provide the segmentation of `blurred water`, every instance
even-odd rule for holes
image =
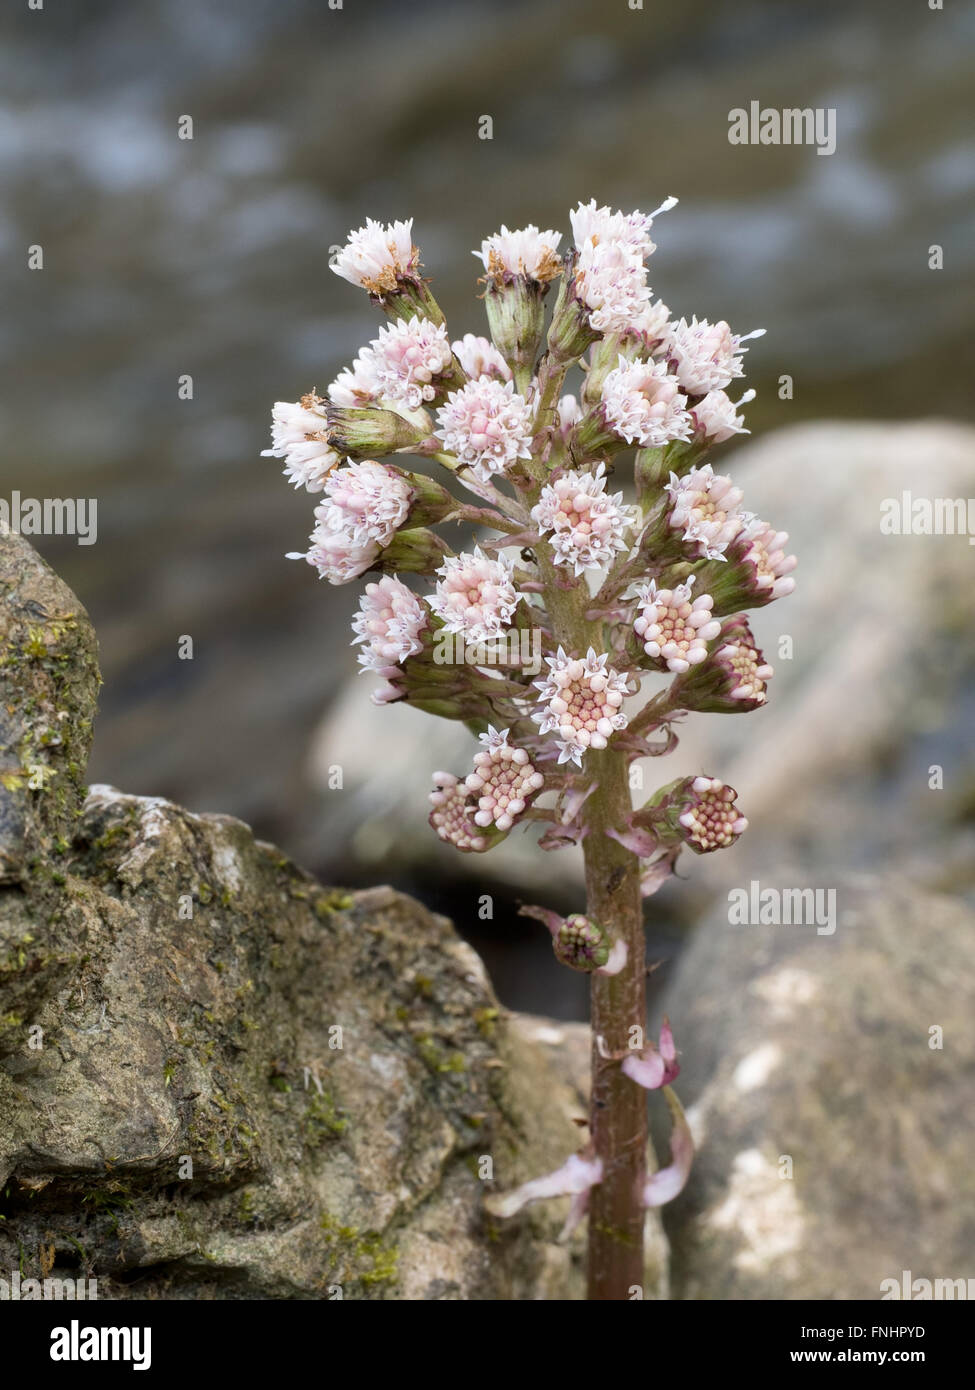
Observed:
[[[54,538],[38,543],[88,605],[100,633],[105,684],[92,778],[242,816],[285,845],[294,841],[312,797],[303,768],[309,736],[332,691],[355,667],[346,642],[351,594],[318,586],[308,570],[283,561],[310,529],[310,500],[289,492],[272,461],[262,460],[271,401],[325,384],[377,326],[367,302],[326,270],[327,250],[366,217],[414,216],[425,263],[456,334],[483,326],[470,249],[502,221],[568,228],[567,210],[579,197],[649,208],[673,192],[682,205],[659,224],[654,287],[673,309],[770,330],[749,356],[756,431],[814,416],[970,415],[974,160],[969,129],[973,7],[914,4],[689,0],[640,12],[591,0],[454,5],[351,0],[341,12],[308,0],[90,2],[8,14],[2,56],[0,273],[7,312],[0,327],[5,452],[0,493],[98,496],[99,544],[87,550]],[[807,148],[730,147],[727,111],[755,99],[769,106],[836,106],[839,147],[828,159]],[[774,386],[782,372],[795,377],[795,400],[779,402]],[[26,246],[44,245],[44,272],[26,270]],[[928,245],[945,246],[945,270],[927,269]],[[479,115],[494,116],[494,141],[477,140]],[[312,868],[341,873],[325,844]],[[194,637],[194,661],[177,660],[177,640]],[[177,140],[177,119],[193,116],[194,140]],[[178,400],[177,379],[193,376],[194,400]]]

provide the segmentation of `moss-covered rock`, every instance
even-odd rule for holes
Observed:
[[[447,921],[387,887],[353,894],[324,887],[232,817],[194,815],[166,801],[95,786],[81,803],[98,676],[93,632],[78,602],[20,537],[0,537],[2,728],[0,798],[0,1267],[34,1275],[95,1277],[101,1298],[518,1299],[580,1297],[580,1245],[557,1245],[563,1202],[500,1226],[482,1211],[488,1184],[510,1185],[556,1168],[578,1145],[587,1062],[581,1030],[510,1018],[500,1009],[480,961]],[[659,1239],[651,1246],[647,1293],[663,1291],[665,1265]]]
[[[0,882],[21,882],[43,867],[70,840],[85,794],[85,780],[99,680],[96,640],[90,622],[79,601],[22,537],[9,532],[0,534]]]
[[[557,1166],[578,1143],[579,1094],[559,1075],[553,1052],[502,1015],[479,960],[444,920],[385,887],[353,895],[329,892],[232,818],[193,815],[169,803],[95,787],[89,797],[56,898],[10,890],[0,900],[0,1011],[4,1056],[0,1077],[0,1264],[15,1267],[53,1244],[59,1263],[95,1273],[102,1296],[234,1297],[485,1298],[567,1297],[580,1294],[578,1263],[554,1241],[560,1211],[544,1210],[500,1229],[481,1213],[487,1178],[509,1184]]]

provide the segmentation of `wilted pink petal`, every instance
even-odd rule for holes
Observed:
[[[518,908],[518,914],[541,921],[547,928],[553,937],[556,936],[564,921],[560,914],[554,911],[537,905],[523,904]]]
[[[646,1181],[643,1191],[643,1206],[648,1207],[661,1206],[673,1200],[684,1188],[690,1173],[694,1155],[693,1140],[681,1103],[669,1085],[663,1089],[670,1110],[672,1120],[671,1149],[671,1163],[650,1176]]]
[[[641,892],[643,897],[653,896],[659,889],[673,874],[675,865],[679,852],[679,848],[660,855],[642,867],[641,878]]]
[[[625,967],[628,957],[628,948],[626,942],[620,938],[615,941],[610,951],[609,956],[604,965],[598,968],[595,973],[606,976],[610,976],[620,973]]]
[[[593,782],[583,789],[577,788],[570,788],[565,791],[560,802],[560,817],[561,823],[567,825],[575,819],[587,798],[598,788],[598,782]]]
[[[631,1051],[623,1060],[621,1069],[625,1075],[646,1089],[653,1090],[665,1086],[675,1079],[680,1070],[675,1044],[669,1022],[665,1019],[660,1032],[659,1050],[650,1042],[641,1052]]]
[[[493,1215],[504,1218],[514,1215],[524,1207],[536,1201],[554,1197],[569,1196],[579,1197],[588,1194],[590,1188],[602,1181],[603,1167],[601,1159],[574,1153],[560,1169],[548,1175],[531,1180],[510,1192],[503,1194],[490,1194],[485,1199],[485,1206]]]
[[[650,1090],[658,1089],[663,1085],[666,1073],[666,1069],[663,1059],[651,1044],[641,1052],[633,1052],[624,1059],[621,1065],[622,1072],[645,1089]]]
[[[557,1243],[565,1243],[586,1216],[589,1204],[590,1189],[588,1188],[584,1191],[577,1194],[572,1198],[568,1215],[557,1239]]]
[[[659,851],[660,845],[655,835],[648,831],[631,824],[625,831],[618,831],[612,828],[607,829],[606,834],[610,837],[641,858],[649,858]]]

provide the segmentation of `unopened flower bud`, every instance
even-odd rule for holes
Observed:
[[[716,613],[726,614],[749,608],[761,607],[792,592],[796,584],[791,572],[796,568],[796,557],[785,553],[788,536],[786,532],[775,532],[774,527],[744,512],[741,516],[742,526],[725,551],[723,563],[709,563],[700,570],[700,580],[714,596]]]
[[[457,510],[458,502],[442,485],[424,474],[403,470],[402,475],[412,489],[412,499],[408,519],[408,523],[411,528],[428,526],[444,520]]]
[[[590,325],[590,308],[579,295],[574,272],[578,258],[576,254],[568,259],[566,275],[561,284],[547,338],[548,349],[554,361],[560,364],[567,364],[577,361],[600,336],[600,331]]]
[[[675,816],[679,834],[693,851],[702,854],[730,846],[747,828],[748,822],[738,811],[735,790],[718,779],[701,776],[684,779],[678,783],[670,799],[671,817]]]
[[[440,838],[463,852],[485,852],[491,845],[490,837],[474,824],[472,819],[473,805],[466,788],[453,774],[438,772],[433,775],[434,789],[429,798],[432,808],[429,818],[430,824]]]
[[[679,779],[661,788],[647,804],[632,815],[625,829],[610,832],[612,837],[645,859],[662,849],[687,844],[695,853],[706,853],[729,846],[747,827],[748,823],[735,806],[736,792],[717,779],[700,776]]]
[[[560,928],[553,938],[553,949],[557,959],[562,963],[577,971],[591,972],[607,964],[611,949],[611,940],[606,930],[586,915],[576,913],[564,919]]]
[[[398,572],[428,574],[436,570],[449,554],[449,549],[438,535],[424,527],[398,530],[381,556],[380,564],[383,570],[389,573]]]
[[[411,450],[429,434],[429,430],[410,422],[395,412],[383,409],[365,409],[330,406],[328,412],[329,442],[338,453],[354,460],[387,455],[400,451]]]
[[[608,929],[584,914],[577,913],[564,917],[549,909],[532,905],[524,905],[519,910],[520,915],[534,918],[543,922],[551,933],[554,955],[564,965],[581,972],[614,975],[624,968],[628,954],[625,941],[615,937]]]
[[[766,702],[766,686],[773,673],[757,645],[744,615],[736,615],[723,623],[712,645],[713,649],[706,659],[678,678],[671,690],[671,706],[675,708],[704,712],[746,712],[758,708]]]

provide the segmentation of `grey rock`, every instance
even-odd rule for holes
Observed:
[[[503,1013],[479,959],[444,919],[384,886],[353,894],[324,887],[233,817],[193,814],[165,800],[92,786],[78,818],[78,798],[98,677],[91,626],[73,598],[21,541],[5,548],[5,697],[14,754],[35,737],[48,779],[30,800],[18,767],[9,770],[3,841],[19,879],[0,888],[0,1268],[39,1278],[95,1277],[101,1298],[462,1299],[575,1299],[583,1296],[582,1231],[565,1245],[556,1240],[567,1203],[547,1204],[502,1225],[484,1213],[487,1185],[512,1186],[558,1167],[579,1145],[589,1059],[586,1030]],[[650,1223],[646,1296],[666,1296],[666,1249],[659,1222]]]
[[[815,926],[730,926],[723,908],[696,933],[665,1002],[683,1058],[678,1085],[699,1149],[688,1189],[665,1213],[672,1248],[675,1297],[687,1299],[880,1299],[886,1278],[975,1278],[975,1124],[972,1113],[971,1067],[975,1040],[969,987],[975,968],[975,914],[961,902],[919,890],[901,879],[834,875],[838,923],[834,935],[818,935]],[[788,870],[762,876],[762,886],[789,887],[803,881]]]
[[[445,921],[388,888],[349,894],[326,890],[231,817],[194,816],[167,802],[93,787],[51,919],[39,918],[18,889],[0,898],[0,1014],[6,1014],[0,1082],[0,1183],[6,1192],[0,1234],[0,1267],[17,1268],[21,1247],[28,1261],[82,1262],[109,1296],[326,1298],[340,1285],[346,1298],[528,1298],[579,1295],[579,1274],[571,1250],[555,1245],[558,1212],[542,1210],[501,1230],[482,1215],[480,1161],[486,1155],[504,1186],[558,1166],[578,1144],[578,1095],[555,1073],[550,1052],[502,1016],[478,958]]]
[[[91,743],[93,718],[99,682],[95,637],[86,613],[77,598],[19,534],[0,531],[0,882],[20,882],[29,876],[33,863],[70,838],[85,795],[84,776]]]

